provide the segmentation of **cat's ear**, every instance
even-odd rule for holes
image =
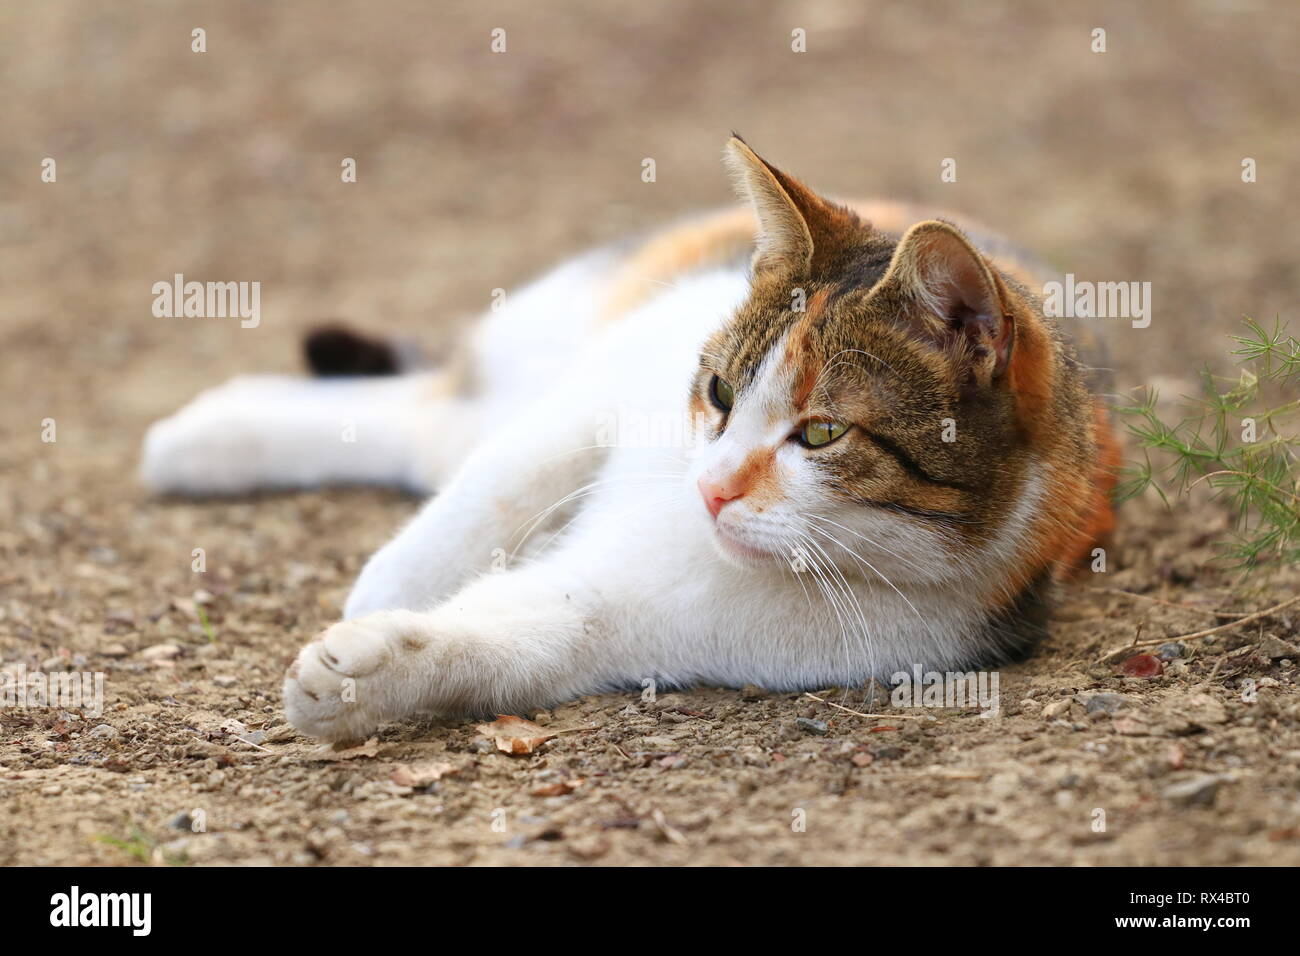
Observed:
[[[753,262],[753,272],[782,271],[798,275],[807,273],[813,268],[815,257],[824,256],[837,246],[836,237],[857,225],[856,217],[841,207],[819,196],[798,180],[766,162],[736,135],[726,144],[726,163],[739,195],[751,204],[758,222],[757,247]]]
[[[881,285],[890,289],[912,306],[912,317],[926,337],[965,362],[974,383],[986,385],[1005,372],[1010,361],[1015,337],[1015,324],[1007,300],[1007,290],[984,259],[960,230],[947,223],[935,220],[912,225],[899,243]]]

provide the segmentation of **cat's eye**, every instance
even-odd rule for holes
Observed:
[[[710,396],[714,404],[722,411],[730,411],[734,404],[735,398],[733,388],[718,376],[714,374],[710,386]]]
[[[826,446],[838,439],[848,430],[848,426],[837,422],[809,421],[798,434],[799,440],[808,447],[815,448]]]

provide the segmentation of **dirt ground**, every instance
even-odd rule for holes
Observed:
[[[1128,505],[1107,572],[1069,590],[1041,652],[1001,673],[1002,717],[985,720],[972,710],[862,718],[798,695],[703,689],[643,701],[634,693],[587,698],[536,718],[565,732],[525,757],[494,752],[470,723],[392,725],[364,752],[328,756],[284,725],[279,680],[299,645],[335,618],[360,564],[418,505],[394,492],[347,489],[219,502],[152,501],[133,478],[146,425],[236,372],[294,370],[302,331],[329,317],[439,345],[462,318],[557,257],[728,199],[719,150],[733,127],[769,157],[824,190],[934,202],[979,217],[1079,278],[1152,282],[1152,325],[1108,324],[1118,385],[1189,389],[1201,363],[1220,364],[1241,316],[1297,318],[1300,155],[1295,149],[1300,8],[1294,4],[728,3],[609,3],[159,2],[7,4],[0,8],[0,275],[0,657],[5,668],[103,672],[106,702],[100,718],[54,708],[0,709],[0,864],[1300,864],[1300,701],[1296,681],[1299,608],[1186,646],[1157,679],[1126,678],[1098,658],[1117,642],[1198,631],[1297,593],[1296,569],[1242,589],[1212,558],[1226,515],[1203,500],[1168,512],[1154,499]],[[151,285],[173,276],[262,282],[262,323],[153,317]],[[862,710],[859,688],[819,694]],[[343,157],[357,159],[357,183],[339,182]],[[1258,160],[1258,182],[1241,182],[1242,158]],[[494,27],[507,30],[507,53],[489,52]],[[1089,50],[1094,27],[1107,29],[1107,53]],[[941,160],[956,159],[957,182],[940,183]],[[807,30],[807,53],[790,51],[792,29]],[[193,28],[207,30],[207,53],[190,51]],[[657,182],[641,182],[644,157],[656,159]],[[41,181],[43,158],[57,161],[57,182]]]

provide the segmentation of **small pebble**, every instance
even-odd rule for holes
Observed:
[[[1089,715],[1098,714],[1113,714],[1123,708],[1131,705],[1131,700],[1123,695],[1112,693],[1098,693],[1089,698],[1085,703],[1085,710]]]
[[[807,733],[819,736],[826,736],[829,732],[829,727],[827,723],[821,720],[804,717],[797,717],[794,722],[798,727]]]
[[[1294,659],[1300,656],[1300,649],[1275,637],[1269,637],[1260,644],[1260,651],[1271,660]]]
[[[1152,654],[1138,654],[1126,659],[1121,666],[1121,672],[1127,676],[1148,679],[1159,677],[1163,672],[1164,668],[1162,660]]]
[[[1156,657],[1163,661],[1168,661],[1184,657],[1187,649],[1185,645],[1180,642],[1171,642],[1159,645],[1156,652]]]
[[[1202,774],[1166,787],[1162,792],[1162,796],[1171,803],[1180,806],[1197,806],[1208,807],[1213,805],[1220,785],[1224,781],[1221,776],[1209,774]]]
[[[1068,711],[1073,701],[1069,696],[1058,700],[1052,701],[1042,707],[1041,715],[1046,719],[1053,719],[1062,715]]]

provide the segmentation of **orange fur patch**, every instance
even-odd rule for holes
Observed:
[[[1043,442],[1050,436],[1054,423],[1052,416],[1054,379],[1055,347],[1040,318],[1030,312],[1022,311],[1013,316],[1015,340],[1007,372],[1010,386],[1016,398],[1018,416],[1031,442]]]
[[[650,300],[676,277],[699,269],[721,265],[730,259],[741,256],[753,244],[757,227],[755,217],[748,208],[735,208],[697,218],[668,229],[652,237],[622,263],[609,283],[602,312],[606,318],[617,317]]]
[[[1085,560],[1094,548],[1106,544],[1116,524],[1112,499],[1122,461],[1122,449],[1105,407],[1096,406],[1094,432],[1098,458],[1092,475],[1090,504],[1086,512],[1086,517],[1073,542],[1065,550],[1062,557],[1064,567],[1071,571],[1081,571]]]
[[[748,496],[751,500],[751,504],[757,501],[774,500],[780,495],[776,484],[775,467],[776,448],[756,449],[748,454],[729,481],[729,485],[738,496]],[[756,506],[756,510],[762,511],[762,506]]]
[[[822,315],[829,299],[829,289],[817,289],[807,301],[805,314],[791,329],[787,337],[782,363],[784,367],[794,380],[792,399],[795,408],[802,410],[809,398],[820,376],[821,367],[806,347],[808,333]]]
[[[1094,408],[1093,438],[1096,449],[1096,459],[1092,471],[1082,473],[1059,467],[1049,472],[1047,490],[1039,511],[1040,517],[1036,530],[1036,544],[1019,570],[1012,575],[1009,594],[1017,593],[1045,568],[1051,569],[1056,579],[1067,578],[1082,571],[1093,549],[1106,543],[1116,524],[1112,498],[1122,460],[1122,451],[1105,408],[1099,405]]]
[[[757,222],[750,207],[735,207],[700,216],[670,227],[652,236],[620,263],[608,284],[601,314],[608,319],[616,318],[651,300],[677,277],[705,268],[720,266],[752,249],[757,231]],[[911,224],[933,218],[945,218],[978,233],[992,233],[960,217],[952,217],[942,211],[908,203],[878,200],[846,201],[846,206],[882,233],[900,236]],[[994,265],[1030,286],[1039,282],[1025,265],[1010,255],[988,256]]]

